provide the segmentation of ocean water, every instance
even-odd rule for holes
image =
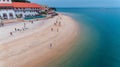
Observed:
[[[51,67],[120,67],[120,9],[118,8],[60,8],[56,10],[72,17],[79,23],[80,27],[80,39],[79,37],[78,43],[76,43],[71,51],[67,53],[63,56],[55,61],[51,62],[52,63],[48,66]]]

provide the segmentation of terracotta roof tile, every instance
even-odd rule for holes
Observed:
[[[34,3],[28,3],[18,2],[14,2],[11,4],[0,4],[0,7],[9,7],[22,8],[37,8],[44,9],[44,7],[38,4]]]
[[[0,7],[13,7],[13,5],[11,4],[0,4]]]

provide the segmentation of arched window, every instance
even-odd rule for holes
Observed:
[[[12,20],[13,18],[13,14],[11,12],[9,15]]]
[[[3,13],[3,17],[4,19],[8,19],[7,14],[5,13]]]

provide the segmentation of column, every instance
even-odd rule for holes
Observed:
[[[10,19],[10,15],[9,14],[11,13],[7,12],[6,15],[7,13],[7,19]]]

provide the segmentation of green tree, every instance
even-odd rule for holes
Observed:
[[[25,2],[30,3],[30,1],[26,0],[11,0],[14,2]]]

